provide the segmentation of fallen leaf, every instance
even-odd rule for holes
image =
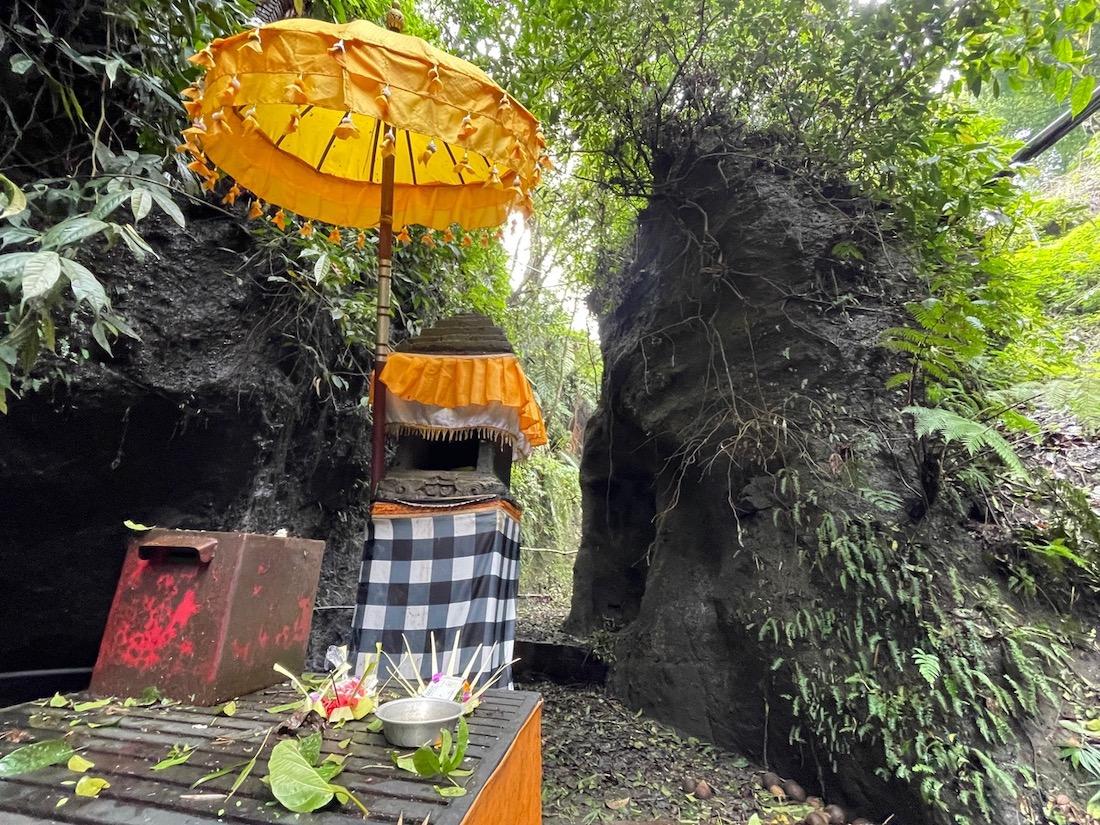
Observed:
[[[93,700],[76,704],[74,706],[74,710],[79,713],[97,709],[108,705],[112,700],[109,698],[102,698],[104,699]]]
[[[94,798],[98,797],[102,790],[110,787],[110,783],[104,779],[98,777],[84,776],[77,782],[74,793],[78,796]]]
[[[230,717],[234,715],[237,711],[237,706],[235,700],[231,700],[221,707],[221,713]]]
[[[145,532],[154,529],[155,525],[151,527],[133,521],[127,518],[123,523],[125,527],[136,532]]]
[[[73,754],[69,759],[67,763],[68,770],[79,773],[84,773],[91,768],[94,767],[94,763],[77,754]]]
[[[629,805],[631,801],[631,797],[625,797],[620,799],[608,800],[605,803],[606,807],[611,810],[620,810]]]
[[[6,741],[17,744],[29,741],[34,739],[34,735],[25,730],[17,728],[12,728],[0,734],[0,740]]]
[[[66,804],[69,801],[69,797],[61,797],[55,805],[55,808],[59,808]]]
[[[32,772],[67,760],[73,753],[71,746],[63,740],[45,740],[20,747],[0,759],[0,778],[10,777]]]
[[[69,706],[69,700],[59,693],[55,693],[48,703],[50,707],[59,708]]]
[[[177,744],[172,747],[166,757],[157,762],[151,769],[155,771],[159,771],[182,764],[190,758],[194,750],[194,746],[186,746]]]

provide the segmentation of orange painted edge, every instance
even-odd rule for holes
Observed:
[[[540,699],[495,769],[462,820],[460,825],[541,825],[541,795],[542,773],[541,750],[541,718],[542,700]]]
[[[383,501],[375,502],[370,509],[372,518],[430,516],[442,515],[479,510],[489,511],[500,509],[517,521],[521,521],[522,511],[511,503],[503,500],[487,502],[476,502],[450,507],[427,506],[421,507]]]

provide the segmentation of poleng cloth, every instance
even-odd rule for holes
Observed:
[[[433,676],[432,639],[434,635],[437,671],[461,675],[472,660],[471,677],[480,673],[481,683],[513,658],[519,566],[519,511],[500,499],[461,508],[411,507],[386,503],[375,503],[365,545],[353,625],[356,671],[362,670],[364,656],[374,653],[377,642],[408,680],[415,672],[425,681]],[[511,686],[511,667],[505,669],[497,685]],[[391,667],[384,656],[379,670],[382,680],[388,676]],[[450,662],[458,638],[457,662]]]

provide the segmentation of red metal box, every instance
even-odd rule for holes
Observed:
[[[131,540],[106,627],[90,689],[98,695],[135,696],[152,684],[166,696],[200,705],[210,705],[283,681],[272,668],[277,662],[296,673],[303,668],[324,547],[324,542],[253,534],[163,530],[156,529]]]

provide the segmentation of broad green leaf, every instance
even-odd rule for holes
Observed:
[[[0,255],[0,278],[9,277],[17,275],[21,275],[26,263],[38,253],[30,252],[14,252]]]
[[[1074,49],[1070,37],[1062,36],[1057,39],[1054,44],[1052,50],[1052,54],[1059,60],[1063,62],[1067,62],[1073,58]]]
[[[69,705],[70,701],[59,693],[55,693],[48,703],[50,707],[57,708],[65,707]]]
[[[6,198],[6,203],[0,211],[0,219],[4,219],[24,211],[27,207],[27,201],[25,195],[17,185],[4,175],[0,173],[0,186]]]
[[[326,760],[316,767],[317,771],[322,778],[329,782],[342,772],[344,766],[342,762]]]
[[[121,190],[109,194],[99,200],[94,208],[89,214],[90,217],[102,220],[109,216],[112,213],[123,203],[129,199],[130,195],[130,190]]]
[[[321,283],[327,274],[331,266],[330,257],[326,254],[320,254],[315,262],[313,270],[313,279],[315,283]]]
[[[161,699],[161,695],[159,689],[151,685],[144,689],[138,697],[129,697],[125,699],[123,703],[124,707],[136,707],[151,706]],[[152,529],[143,525],[137,524],[127,519],[123,523],[127,528],[141,532]]]
[[[69,770],[79,773],[84,773],[95,765],[93,762],[84,758],[78,754],[75,754],[68,759],[67,766]]]
[[[62,257],[61,262],[62,270],[68,278],[73,294],[77,301],[86,303],[98,312],[107,306],[109,302],[105,289],[91,271],[76,261]]]
[[[299,740],[299,751],[310,765],[316,765],[320,759],[320,754],[322,743],[322,735],[319,731],[310,734]]]
[[[20,245],[39,239],[41,235],[38,231],[30,227],[9,225],[0,229],[0,248],[5,248],[10,245]]]
[[[183,213],[172,197],[170,191],[158,186],[152,186],[148,191],[158,206],[181,228],[186,227],[186,222]]]
[[[34,254],[24,265],[22,283],[23,302],[47,293],[58,281],[61,271],[60,258],[56,252],[43,251]]]
[[[1070,97],[1071,116],[1075,116],[1081,113],[1088,105],[1092,98],[1096,85],[1096,78],[1089,76],[1084,76],[1077,80],[1073,87]]]
[[[15,776],[39,770],[46,767],[64,762],[74,753],[70,745],[62,740],[45,740],[18,748],[0,759],[0,778]]]
[[[425,746],[417,750],[414,754],[412,760],[417,773],[421,776],[428,777],[437,775],[441,773],[441,768],[438,756],[430,747]]]
[[[104,779],[98,777],[84,776],[76,783],[75,792],[77,796],[94,798],[98,797],[101,791],[110,787],[110,783]]]
[[[1067,68],[1058,71],[1055,77],[1053,92],[1055,99],[1060,102],[1066,98],[1070,91],[1073,80],[1073,71]]]
[[[153,202],[152,196],[148,190],[143,188],[135,188],[132,192],[130,198],[130,204],[135,223],[139,222],[148,215],[151,210]]]
[[[334,798],[334,791],[330,785],[304,757],[295,741],[285,740],[275,745],[270,756],[268,781],[275,798],[289,810],[300,813],[312,812],[328,804]]]
[[[103,699],[92,700],[80,703],[74,704],[74,710],[79,713],[104,707],[112,701],[110,698],[101,698]]]
[[[40,243],[43,249],[60,249],[77,243],[102,232],[108,228],[109,224],[101,220],[85,215],[80,215],[65,220],[55,225],[43,235]]]
[[[125,527],[136,532],[144,532],[152,529],[156,526],[149,526],[126,519],[123,523]],[[149,702],[151,704],[159,699],[159,690],[158,695]],[[147,690],[156,690],[155,686],[154,688],[147,688]],[[134,704],[137,705],[141,703],[135,700]]]
[[[231,700],[222,706],[221,711],[222,714],[229,717],[234,716],[237,711],[237,705],[235,700]]]

